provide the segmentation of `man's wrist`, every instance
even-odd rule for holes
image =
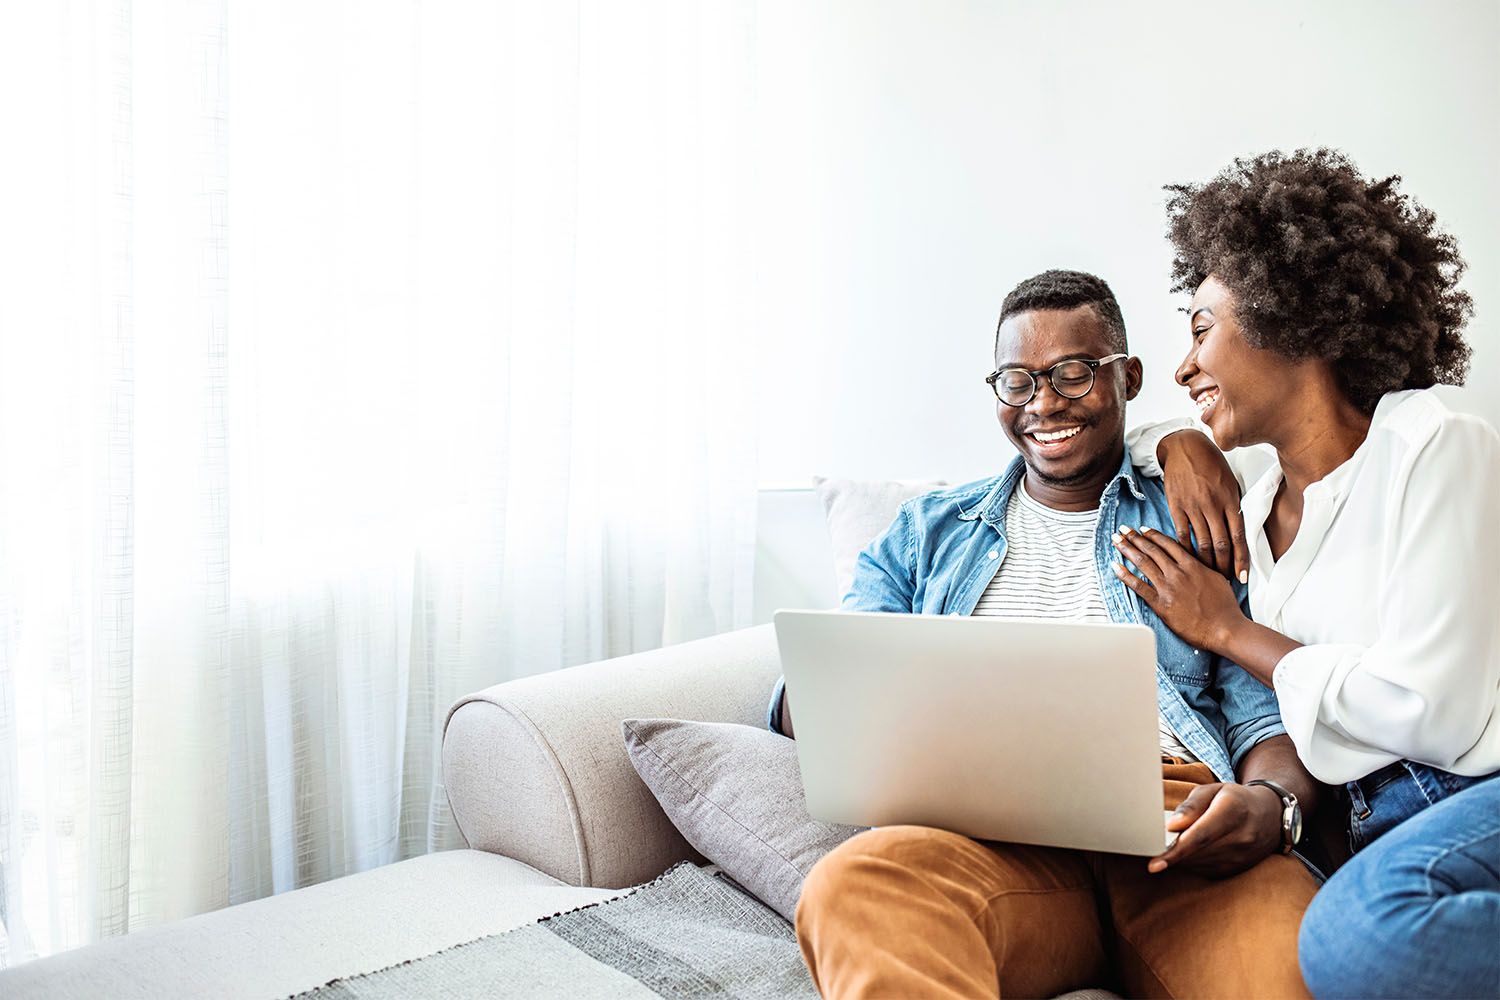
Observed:
[[[1256,826],[1261,835],[1261,840],[1267,854],[1277,853],[1282,850],[1284,841],[1282,816],[1283,812],[1283,803],[1279,794],[1268,786],[1259,784],[1246,784],[1246,788],[1254,794],[1258,818]]]
[[[1294,793],[1273,781],[1258,778],[1249,780],[1244,783],[1247,787],[1259,787],[1264,788],[1271,793],[1275,801],[1275,825],[1280,849],[1282,853],[1288,853],[1295,848],[1301,837],[1303,824],[1300,799]]]
[[[1277,832],[1278,840],[1280,839],[1281,819],[1283,808],[1283,801],[1279,793],[1268,785],[1260,783],[1248,783],[1244,786],[1253,792],[1262,793],[1257,797],[1264,809],[1271,811]]]

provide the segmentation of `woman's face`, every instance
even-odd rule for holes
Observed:
[[[1211,275],[1198,287],[1189,309],[1191,348],[1174,375],[1178,382],[1187,387],[1200,412],[1200,418],[1223,450],[1267,441],[1273,421],[1285,411],[1292,380],[1292,362],[1273,352],[1253,347],[1246,340],[1236,319],[1232,292]]]

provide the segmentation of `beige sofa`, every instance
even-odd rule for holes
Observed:
[[[767,699],[780,669],[771,626],[760,626],[693,642],[500,684],[463,698],[450,712],[443,742],[443,773],[453,811],[470,849],[430,855],[166,925],[0,971],[0,998],[283,997],[347,976],[392,965],[614,895],[614,890],[649,880],[680,859],[700,860],[664,815],[625,756],[619,722],[628,717],[666,717],[763,725]]]

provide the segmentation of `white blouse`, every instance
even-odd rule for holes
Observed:
[[[1283,474],[1270,448],[1242,449],[1226,455],[1244,482],[1250,470],[1264,470],[1246,490],[1241,505],[1251,551],[1250,602],[1253,619],[1305,645],[1282,658],[1272,674],[1284,724],[1309,772],[1326,783],[1346,783],[1403,758],[1472,777],[1500,770],[1500,433],[1480,418],[1450,411],[1431,390],[1412,390],[1385,395],[1375,411],[1367,439],[1345,463],[1305,490],[1303,518],[1292,544],[1279,561],[1273,560],[1264,527]],[[1151,450],[1169,425],[1158,425],[1132,434],[1132,454]]]

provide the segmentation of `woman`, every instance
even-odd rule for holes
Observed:
[[[1271,467],[1245,491],[1242,508],[1250,555],[1250,618],[1241,611],[1227,581],[1159,532],[1122,532],[1120,578],[1186,641],[1235,660],[1278,694],[1284,723],[1308,769],[1321,780],[1341,787],[1353,857],[1321,890],[1303,920],[1298,946],[1306,985],[1317,996],[1494,996],[1500,993],[1500,780],[1500,679],[1500,436],[1483,420],[1450,412],[1429,387],[1463,382],[1471,352],[1460,335],[1473,307],[1456,282],[1464,267],[1453,239],[1437,230],[1433,215],[1397,190],[1398,177],[1369,182],[1341,153],[1319,150],[1241,160],[1206,184],[1174,186],[1169,210],[1176,290],[1191,291],[1191,346],[1176,375],[1200,408],[1200,418],[1224,450],[1265,443],[1275,452]]]

